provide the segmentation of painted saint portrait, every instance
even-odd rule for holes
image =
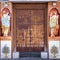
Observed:
[[[10,29],[10,17],[11,19],[10,14],[10,10],[8,8],[4,8],[3,10],[2,8],[2,15],[1,20],[2,28],[2,32],[3,36],[8,36]]]
[[[50,35],[51,37],[58,36],[59,26],[58,21],[59,17],[59,13],[57,9],[56,8],[52,8],[50,11],[50,16],[49,14],[50,22]]]

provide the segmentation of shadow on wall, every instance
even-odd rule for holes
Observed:
[[[2,33],[1,24],[1,11],[0,13],[0,37]]]
[[[59,14],[58,23],[59,25],[58,36],[60,36],[60,12]]]

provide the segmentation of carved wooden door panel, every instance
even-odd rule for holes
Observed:
[[[21,8],[17,8],[15,9],[16,13],[15,20],[16,18],[16,23],[15,21],[16,25],[15,24],[16,28],[15,26],[16,32],[16,36],[15,34],[16,38],[16,47],[17,51],[21,51],[19,52],[23,51],[21,52],[29,51],[27,52],[32,51],[30,52],[35,51],[44,51],[45,44],[46,34],[47,34],[45,28],[46,30],[46,22],[45,18],[46,20],[45,14],[46,16],[46,11],[44,7],[44,9],[42,8],[40,9],[36,7],[36,10],[35,7],[31,8],[29,4],[30,9],[29,7],[28,9],[25,5],[26,8],[22,8],[21,6]]]
[[[17,36],[16,40],[17,38],[17,43],[18,49],[16,50],[20,51],[27,50],[25,49],[30,50],[28,49],[26,48],[30,47],[30,26],[31,28],[30,23],[30,16],[31,18],[30,14],[30,10],[17,10],[17,22],[16,20],[17,24],[17,29],[16,30],[17,32]]]

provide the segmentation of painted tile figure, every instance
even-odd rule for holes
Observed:
[[[58,21],[59,15],[58,14],[58,10],[56,8],[52,8],[50,12],[50,25],[51,33],[51,37],[53,37],[57,35],[58,33],[59,26]]]
[[[3,10],[2,8],[2,20],[1,18],[2,26],[2,30],[3,36],[8,36],[8,35],[10,28],[10,12],[8,8],[4,8]]]

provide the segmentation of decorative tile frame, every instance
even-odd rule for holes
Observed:
[[[1,43],[1,58],[5,58],[4,54],[2,52],[4,46],[7,45],[7,47],[9,47],[8,59],[9,58],[11,58],[11,40],[2,40]]]
[[[52,40],[50,41],[49,42],[49,59],[59,59],[60,57],[60,41],[56,40],[58,41],[54,41]],[[58,51],[56,58],[53,58],[53,55],[51,53],[51,48],[55,45],[57,47]]]

